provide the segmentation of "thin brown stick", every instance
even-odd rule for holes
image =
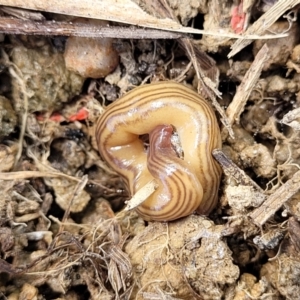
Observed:
[[[248,215],[253,219],[253,222],[259,226],[262,226],[271,216],[275,214],[278,209],[296,193],[300,190],[300,171],[297,171],[290,180],[289,180],[283,185],[279,188],[271,195],[268,198],[260,207],[256,209]]]
[[[261,193],[263,194],[264,192],[257,184],[256,182],[255,182],[242,170],[232,161],[219,149],[213,149],[212,153],[214,157],[219,163],[227,176],[231,176],[232,177],[240,184],[247,186],[252,186],[256,190]]]
[[[63,22],[45,21],[39,22],[28,20],[24,20],[13,18],[4,18],[0,18],[0,33],[13,34],[21,34],[55,36],[75,36],[99,38],[103,38],[107,37],[116,38],[141,39],[177,39],[186,35],[182,33],[171,32],[153,29],[140,28],[132,26],[128,27],[112,26],[90,26],[92,25],[73,22]]]

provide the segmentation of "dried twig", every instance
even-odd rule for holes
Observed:
[[[268,198],[260,207],[256,209],[251,213],[249,215],[253,220],[255,224],[261,226],[273,215],[274,215],[277,210],[296,193],[300,190],[300,171],[297,171],[291,179],[290,179],[283,185],[279,188],[271,195]]]
[[[227,176],[230,176],[234,178],[238,183],[243,185],[246,186],[251,186],[257,191],[263,194],[264,193],[263,189],[262,189],[242,170],[232,161],[219,149],[213,149],[212,153],[214,157],[219,163]]]
[[[281,17],[287,10],[291,9],[297,5],[300,4],[300,0],[279,0],[264,14],[255,22],[248,29],[241,38],[234,43],[231,48],[231,52],[228,54],[228,58],[232,57],[245,47],[250,44],[253,40],[245,39],[244,40],[244,36],[253,35],[251,34],[259,35],[263,35],[265,31]]]
[[[132,26],[128,27],[114,26],[94,26],[87,24],[72,22],[63,22],[43,21],[39,22],[28,20],[24,20],[13,18],[6,18],[2,17],[0,20],[0,33],[13,34],[21,34],[55,36],[75,36],[99,38],[103,38],[107,37],[116,38],[139,39],[176,39],[184,36],[184,34],[180,33],[165,31],[154,29],[140,28]]]
[[[66,1],[52,0],[45,1],[37,0],[1,0],[0,4],[10,6],[27,9],[68,15],[81,17],[98,19],[112,21],[139,26],[184,33],[202,34],[211,35],[219,37],[235,38],[239,39],[242,35],[226,32],[221,29],[218,31],[210,31],[197,29],[189,27],[185,27],[173,20],[168,16],[163,16],[160,18],[155,17],[147,13],[133,1],[129,0],[103,0],[99,1],[89,0],[64,0]],[[261,37],[261,35],[245,35],[241,37],[244,39],[263,39],[278,38],[288,36],[285,34],[273,35],[275,34]]]
[[[268,58],[268,52],[269,50],[266,43],[260,50],[257,54],[251,66],[245,75],[240,85],[239,86],[233,99],[226,111],[229,121],[229,125],[231,126],[235,123],[239,123],[240,116],[244,109],[244,107],[250,95],[258,80],[265,62]],[[223,139],[227,135],[227,131],[224,130],[229,128],[224,128],[222,133]],[[233,132],[229,131],[232,138],[234,139]]]

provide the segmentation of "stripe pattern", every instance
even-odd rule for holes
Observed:
[[[147,183],[154,178],[159,182],[159,188],[148,199],[137,208],[137,212],[146,220],[166,221],[176,219],[188,215],[196,210],[199,214],[209,214],[216,204],[221,173],[221,169],[212,156],[212,150],[221,147],[221,139],[220,132],[214,112],[210,105],[195,92],[181,84],[170,82],[160,82],[141,86],[129,92],[109,106],[107,110],[100,116],[96,128],[96,137],[100,154],[107,163],[123,177],[132,195]],[[171,144],[171,137],[174,127],[178,135],[183,149],[184,159],[178,158]],[[138,136],[149,133],[150,142],[148,155],[144,148],[144,144]]]

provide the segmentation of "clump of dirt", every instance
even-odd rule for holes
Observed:
[[[6,97],[2,96],[0,96],[0,109],[1,113],[0,118],[1,125],[0,134],[0,140],[9,135],[13,132],[17,124],[17,118],[10,101]]]
[[[180,298],[193,298],[195,293],[203,295],[203,299],[212,299],[218,297],[223,297],[231,286],[236,281],[239,276],[239,268],[233,264],[232,257],[232,253],[222,238],[222,232],[223,226],[215,226],[212,221],[194,215],[176,222],[166,223],[152,223],[134,237],[127,245],[125,250],[128,254],[135,271],[136,281],[139,285],[138,295],[141,300],[146,295],[159,296],[159,292],[163,290],[163,294],[175,295]]]
[[[28,108],[29,112],[54,111],[61,108],[63,103],[67,102],[80,92],[84,79],[74,73],[67,70],[64,61],[63,54],[56,50],[47,40],[40,38],[39,39],[30,37],[26,38],[18,38],[12,37],[11,42],[10,61],[17,75],[22,74],[22,78],[19,78],[26,87],[26,91],[28,99]],[[22,111],[24,104],[24,100],[20,95],[20,89],[18,85],[12,84],[12,96],[14,100],[14,105],[17,112]]]

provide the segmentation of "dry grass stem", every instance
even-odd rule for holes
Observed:
[[[74,194],[73,194],[71,199],[69,203],[68,209],[66,209],[63,217],[62,222],[63,223],[66,221],[69,216],[71,207],[74,200],[80,193],[85,187],[88,181],[88,175],[84,175],[78,183],[75,189]],[[64,227],[65,226],[61,225],[58,233],[60,233],[63,231]]]
[[[13,180],[26,179],[42,177],[56,178],[63,177],[70,180],[75,181],[80,183],[81,179],[73,176],[70,176],[61,172],[41,171],[20,171],[18,172],[8,172],[10,173],[4,172],[0,172],[0,180]]]

